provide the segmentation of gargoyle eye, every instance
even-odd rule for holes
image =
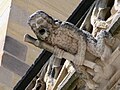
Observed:
[[[41,22],[43,21],[39,19],[38,21],[37,19],[37,24],[43,23]]]
[[[32,24],[32,27],[36,27],[36,24]]]
[[[45,32],[45,29],[41,29],[40,31],[39,29],[39,32],[42,36]]]

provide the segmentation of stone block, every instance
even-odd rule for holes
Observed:
[[[23,76],[28,69],[29,67],[30,66],[25,63],[21,61],[19,60],[21,59],[19,59],[13,55],[7,52],[6,52],[3,54],[2,63],[1,65],[6,68],[15,73],[19,75],[19,76]]]
[[[13,55],[21,60],[24,60],[25,62],[27,50],[27,46],[26,46],[23,44],[19,42],[13,38],[9,36],[6,36],[6,40],[4,48],[4,51],[6,51]]]
[[[13,73],[10,71],[1,66],[0,67],[0,83],[1,83],[9,87],[12,87],[13,86],[12,82],[13,78]],[[1,90],[1,89],[0,88],[0,90]]]

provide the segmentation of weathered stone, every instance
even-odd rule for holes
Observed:
[[[29,36],[29,35],[24,39],[28,42],[40,48],[46,49],[47,50],[53,53],[53,55],[57,57],[58,58],[64,58],[70,61],[72,61],[71,66],[75,69],[70,68],[69,63],[65,62],[56,80],[54,77],[50,77],[51,82],[46,82],[46,88],[47,86],[51,87],[46,89],[50,90],[57,90],[68,90],[69,86],[73,88],[73,90],[76,85],[77,82],[74,83],[74,85],[68,85],[71,84],[70,79],[73,76],[74,72],[82,73],[84,76],[82,78],[85,83],[84,85],[86,89],[84,90],[90,90],[88,89],[95,90],[110,90],[114,88],[115,87],[116,89],[115,85],[118,85],[117,89],[118,87],[119,89],[118,81],[120,78],[120,46],[119,48],[120,43],[119,38],[114,35],[116,35],[115,31],[117,30],[118,31],[117,35],[119,32],[118,28],[119,30],[120,23],[119,25],[120,10],[119,10],[113,15],[111,15],[111,10],[114,6],[114,0],[96,0],[97,2],[92,12],[93,12],[90,19],[91,19],[92,31],[92,35],[87,32],[83,30],[78,30],[78,28],[73,25],[69,23],[65,23],[65,22],[61,24],[59,20],[57,21],[52,18],[50,18],[47,14],[42,11],[39,11],[32,15],[29,20],[29,24],[35,33],[37,37],[37,40]],[[85,53],[89,52],[97,58],[91,59],[87,58],[90,57],[88,56],[93,57],[88,54]],[[60,65],[60,62],[57,62],[57,65]],[[80,37],[84,38],[86,38],[82,40]],[[73,49],[70,51],[71,48],[75,48]],[[118,1],[119,0],[115,0],[115,2]],[[69,44],[70,48],[67,46]],[[74,40],[78,40],[77,42]],[[57,50],[57,48],[59,49],[61,50]],[[43,77],[46,78],[47,76]],[[67,34],[70,33],[69,35]]]

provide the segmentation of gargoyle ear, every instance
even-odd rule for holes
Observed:
[[[63,22],[58,19],[54,19],[54,22],[57,23],[61,24]]]
[[[62,22],[63,21],[57,20],[59,19],[54,19],[54,25],[52,26],[57,27],[59,27]]]

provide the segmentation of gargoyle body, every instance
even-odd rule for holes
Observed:
[[[62,22],[59,20],[54,19],[50,16],[44,12],[42,11],[38,11],[31,15],[29,20],[28,22],[31,28],[36,35],[39,41],[40,40],[41,40],[54,47],[60,48],[61,49],[74,55],[75,55],[76,64],[82,64],[82,59],[84,59],[86,50],[97,57],[99,57],[104,60],[104,59],[108,59],[111,53],[111,51],[110,44],[109,46],[106,42],[107,39],[107,41],[111,39],[112,39],[112,37],[110,33],[105,31],[101,31],[100,34],[97,35],[95,39],[89,32],[82,30],[81,30],[72,24],[67,22]],[[108,55],[104,55],[107,53],[109,53]]]

